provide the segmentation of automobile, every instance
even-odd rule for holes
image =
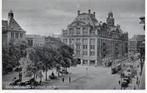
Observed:
[[[125,80],[123,80],[121,84],[121,87],[125,88],[129,86],[128,85],[129,83]]]
[[[19,79],[17,79],[13,81],[8,85],[16,86],[14,85],[18,85],[19,81],[20,82],[22,81]]]
[[[116,64],[118,65],[112,66],[111,71],[112,74],[114,74],[120,71],[121,69],[121,64]]]
[[[124,77],[123,80],[126,81],[128,82],[126,83],[130,83],[131,79],[127,77]]]
[[[130,82],[130,78],[124,77],[123,79],[122,77],[121,87],[125,88],[129,86],[128,85]]]
[[[70,73],[66,70],[64,69],[60,71],[59,72],[59,73],[64,74],[68,74]]]

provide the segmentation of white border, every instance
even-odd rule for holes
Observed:
[[[1,56],[2,52],[2,37],[1,39],[2,35],[2,31],[0,26],[0,74],[1,72],[0,79],[0,93],[70,93],[68,92],[73,93],[91,93],[89,92],[94,93],[108,93],[106,92],[113,93],[147,93],[146,88],[147,90],[147,85],[145,86],[145,90],[2,90],[2,54]],[[0,24],[1,26],[2,18],[2,0],[0,0],[0,8],[1,8],[0,13],[0,17],[1,19]],[[147,24],[147,15],[146,17],[147,9],[146,11],[147,7],[145,5],[145,15],[146,19],[145,21]],[[145,58],[147,58],[147,46],[145,47],[146,49]],[[146,77],[147,74],[147,69],[145,69],[146,76],[145,74]],[[145,61],[145,67],[147,67],[147,63]],[[147,34],[147,31],[145,31],[145,35]],[[147,80],[147,79],[145,79],[145,85]],[[145,38],[147,41],[147,39],[146,35]],[[145,4],[146,4],[146,0],[145,0]],[[146,45],[146,41],[145,42]]]

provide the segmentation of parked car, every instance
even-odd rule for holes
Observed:
[[[63,69],[60,71],[59,72],[59,73],[64,74],[69,74],[69,72],[67,70]]]
[[[13,81],[8,85],[16,86],[14,85],[18,85],[19,81],[20,82],[22,81],[19,79],[17,79]]]
[[[118,65],[112,66],[111,70],[112,74],[114,74],[121,70],[121,64],[116,64]]]
[[[125,80],[123,82],[122,80],[121,87],[126,88],[127,88],[129,83]]]
[[[129,86],[128,85],[130,82],[130,78],[125,77],[123,78],[122,79],[121,87],[125,89],[125,88]]]
[[[126,83],[130,83],[131,79],[127,77],[124,77],[123,80],[126,81],[128,82]]]

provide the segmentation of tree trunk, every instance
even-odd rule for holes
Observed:
[[[34,81],[36,79],[35,76],[35,72],[34,75]]]
[[[66,71],[67,73],[67,67],[65,67]]]
[[[46,79],[47,82],[47,68],[45,73]]]

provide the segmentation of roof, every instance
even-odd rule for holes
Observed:
[[[2,20],[2,26],[4,27],[8,27],[8,23],[7,20]]]
[[[135,35],[129,40],[134,41],[144,41],[145,39],[145,35]]]
[[[14,18],[11,18],[8,25],[8,29],[11,30],[20,31],[24,31],[21,27],[15,20]]]
[[[84,13],[82,13],[78,15],[75,19],[69,26],[70,26],[74,23],[79,22],[85,23],[83,24],[88,25],[94,26],[97,25],[98,22],[94,15],[95,14]]]
[[[8,14],[8,18],[10,19],[6,20],[2,20],[2,26],[5,27],[5,30],[14,31],[24,31],[21,27],[16,21],[14,18],[13,13],[13,11],[11,9],[9,13]]]

